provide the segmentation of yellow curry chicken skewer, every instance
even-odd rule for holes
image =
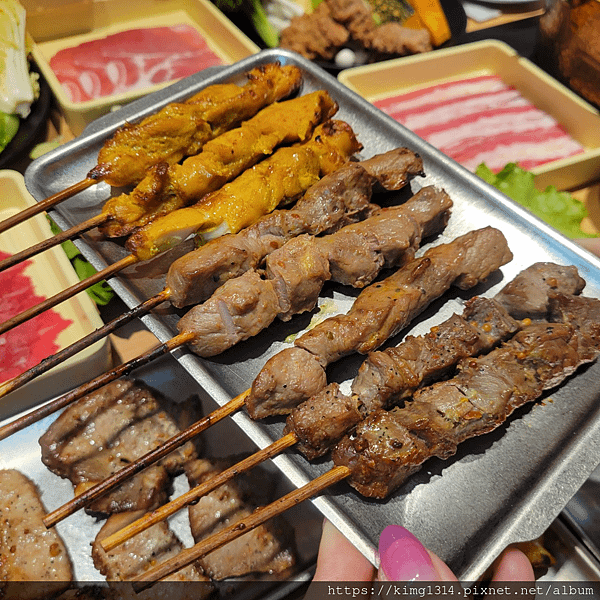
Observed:
[[[250,146],[250,153],[239,153],[252,163],[263,154],[265,140],[288,139],[313,132],[313,138],[301,145],[281,148],[272,155],[240,175],[234,181],[203,197],[193,209],[196,218],[193,228],[186,222],[187,214],[183,208],[157,220],[169,219],[169,227],[177,226],[170,237],[168,248],[163,243],[160,249],[147,235],[143,243],[127,247],[132,253],[103,270],[4,322],[0,327],[1,334],[71,297],[97,282],[112,276],[126,267],[150,258],[184,240],[180,235],[182,229],[187,232],[185,237],[195,232],[203,232],[222,226],[233,232],[239,231],[283,202],[293,200],[325,174],[343,164],[358,148],[354,135],[349,127],[341,122],[326,122],[312,131],[317,122],[335,110],[336,106],[325,91],[311,94],[273,106],[269,113],[279,109],[288,116],[280,115],[279,129],[280,133],[256,137],[259,141],[257,147]],[[206,176],[206,171],[200,171],[199,176],[209,187],[213,181],[218,184],[218,177]],[[299,108],[313,107],[304,113],[287,109],[291,102]],[[214,155],[207,153],[206,166],[212,167]],[[193,160],[201,165],[203,153]],[[235,161],[230,164],[240,171],[240,165]],[[164,229],[158,229],[164,237]],[[228,153],[232,156],[233,146]]]
[[[125,126],[100,150],[97,171],[105,174],[106,182],[119,187],[127,184],[127,176],[138,185],[132,192],[109,199],[100,214],[12,256],[0,261],[0,272],[95,227],[102,227],[102,233],[109,237],[121,237],[167,212],[194,202],[232,178],[263,155],[269,153],[277,144],[306,139],[310,131],[298,138],[283,132],[290,139],[277,142],[277,136],[282,135],[279,110],[260,117],[262,110],[296,91],[300,83],[300,72],[283,70],[276,65],[266,65],[269,69],[249,74],[250,83],[242,89],[234,84],[222,84],[210,87],[194,97],[203,96],[192,106],[204,108],[205,126],[200,126],[197,121],[189,121],[199,128],[194,143],[185,136],[187,143],[154,128],[144,127],[146,120],[137,126]],[[28,209],[27,217],[24,212],[14,216],[15,224],[56,204],[68,197],[64,191],[55,195],[56,203],[47,199]],[[177,129],[178,121],[163,123],[178,105],[171,105],[147,119]],[[189,157],[183,165],[177,165],[184,144]],[[171,186],[179,181],[181,193],[168,193],[167,180]],[[88,184],[76,184],[78,192],[96,182],[94,178],[87,178]],[[259,141],[251,139],[256,133],[266,136],[261,149]],[[197,185],[193,181],[196,171],[206,175]],[[127,134],[131,146],[116,143]],[[234,154],[224,152],[228,144],[237,149]],[[0,233],[9,227],[9,222],[0,223]],[[269,116],[274,117],[274,125],[267,124]],[[300,122],[298,128],[299,135],[305,122]],[[123,155],[118,155],[116,151],[120,147]],[[224,91],[229,90],[230,101]],[[255,154],[245,155],[251,149]],[[249,128],[247,119],[253,122]],[[242,122],[242,126],[231,130]],[[206,152],[213,154],[212,160]],[[253,83],[253,89],[246,89]],[[237,96],[231,95],[237,89]]]
[[[261,108],[290,95],[300,88],[302,77],[300,69],[292,65],[282,66],[275,62],[256,67],[247,73],[248,82],[243,86],[232,83],[217,84],[207,87],[183,102],[171,103],[136,124],[125,123],[104,145],[99,152],[97,165],[88,173],[86,178],[51,196],[29,208],[0,222],[0,233],[65,200],[101,181],[116,187],[120,187],[139,183],[146,175],[149,168],[160,163],[175,164],[185,157],[197,154],[206,142],[220,135],[256,114]]]

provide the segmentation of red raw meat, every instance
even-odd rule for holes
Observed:
[[[386,113],[443,152],[473,172],[482,161],[494,172],[500,171],[507,163],[514,162],[524,169],[530,169],[543,164],[583,152],[584,148],[569,135],[551,116],[537,108],[520,94],[514,87],[506,85],[498,75],[484,75],[432,86],[377,101],[375,105]]]
[[[224,62],[212,51],[198,31],[189,25],[181,25],[129,30],[58,51],[50,60],[50,66],[72,102],[82,102],[102,97],[115,95],[183,78],[210,66],[220,65]]]
[[[39,363],[43,359],[59,350],[56,339],[60,333],[72,323],[53,310],[48,310],[0,336],[0,382],[4,382],[18,375]],[[36,295],[31,279],[23,273],[31,261],[26,261],[0,273],[0,287],[3,291],[0,307],[0,322],[4,322],[14,316],[46,299]],[[0,251],[0,261],[11,255]]]

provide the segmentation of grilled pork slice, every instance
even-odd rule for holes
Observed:
[[[303,233],[314,235],[333,232],[348,224],[361,220],[378,208],[370,202],[374,185],[378,184],[386,190],[397,190],[405,186],[410,178],[422,172],[422,160],[406,148],[399,148],[359,163],[349,163],[329,174],[311,187],[291,210],[277,210],[237,233],[220,237],[176,260],[168,270],[166,285],[171,292],[170,300],[174,306],[181,307],[205,301],[224,282],[260,265],[266,256],[281,246],[288,240]]]
[[[53,472],[72,481],[77,494],[103,480],[181,431],[175,419],[179,408],[142,383],[125,380],[118,380],[84,397],[66,409],[40,438],[43,462]],[[195,457],[195,448],[191,443],[187,443],[156,464],[136,475],[90,505],[90,512],[109,513],[153,508],[167,500],[173,475],[182,471],[184,462]]]
[[[565,314],[579,317],[574,323],[535,323],[524,328],[502,346],[482,357],[466,359],[461,365],[461,372],[453,379],[435,384],[418,392],[412,402],[388,411],[378,410],[358,425],[355,436],[344,438],[333,451],[334,464],[347,466],[350,470],[349,483],[365,496],[383,498],[395,490],[429,458],[435,456],[445,459],[454,454],[459,443],[471,437],[489,432],[502,423],[517,408],[540,397],[544,391],[559,385],[581,365],[594,360],[600,352],[600,300],[563,295],[554,299],[558,305],[565,299],[570,306],[564,309]]]
[[[103,550],[100,541],[130,524],[143,516],[144,511],[135,511],[111,515],[98,533],[92,545],[92,556],[95,567],[110,581],[128,581],[152,567],[176,556],[183,548],[183,544],[165,522],[158,523],[133,537],[109,552]],[[191,587],[170,584],[163,597],[178,599],[200,599],[208,597],[213,592],[213,586],[198,564],[193,563],[160,581],[169,582],[201,582]],[[136,595],[131,587],[120,586],[116,588],[127,598],[144,600],[157,597],[151,589]]]
[[[99,153],[97,166],[89,172],[88,177],[103,180],[113,186],[124,186],[141,181],[150,167],[161,162],[176,163],[184,157],[198,153],[205,142],[236,126],[240,122],[251,117],[263,107],[292,94],[301,85],[302,77],[300,69],[294,66],[283,66],[273,63],[257,67],[248,73],[248,82],[244,86],[228,83],[209,86],[184,102],[169,104],[155,114],[145,118],[140,123],[123,125],[104,145]]]
[[[294,409],[288,417],[284,433],[294,432],[300,440],[296,447],[310,460],[322,456],[369,414],[380,408],[387,408],[408,397],[423,385],[443,377],[463,358],[473,356],[489,350],[515,333],[521,326],[494,300],[476,296],[468,302],[463,315],[454,315],[424,336],[409,336],[397,347],[371,353],[361,366],[358,374],[352,383],[352,393],[349,397],[341,392],[339,384],[333,383]]]
[[[63,541],[54,529],[48,530],[42,520],[46,513],[38,491],[33,482],[16,470],[0,470],[0,597],[20,599],[48,597],[65,589],[73,577],[72,565]],[[5,582],[38,582],[34,585],[28,586],[17,584],[5,586]]]
[[[254,529],[205,556],[199,561],[206,573],[216,580],[256,573],[282,574],[295,564],[295,554],[290,529],[281,518],[276,518]],[[241,519],[252,513],[256,507],[249,494],[254,477],[239,475],[235,481],[230,481],[200,499],[198,503],[188,508],[192,533],[197,542]],[[212,462],[205,459],[199,459],[190,463],[186,470],[192,487],[211,479],[230,465],[222,462]]]
[[[467,289],[486,279],[489,274],[513,258],[501,231],[488,227],[464,235],[447,244],[441,244],[426,251],[422,257],[414,259],[390,277],[363,290],[348,313],[327,319],[295,340],[295,349],[285,349],[269,359],[254,381],[246,403],[249,414],[255,419],[272,415],[287,414],[298,404],[314,395],[318,370],[348,354],[356,352],[365,354],[375,349],[406,326],[410,321],[452,286]],[[288,394],[285,375],[297,367],[293,363],[301,357],[306,374],[306,388],[304,392],[298,387]]]
[[[333,278],[360,287],[370,282],[380,269],[413,256],[424,232],[428,234],[441,230],[447,221],[451,201],[445,192],[428,190],[416,195],[404,205],[379,210],[370,218],[360,223],[349,225],[330,235],[322,238],[304,235],[292,239],[279,249],[270,254],[267,260],[266,278],[254,271],[248,271],[238,278],[228,281],[216,291],[208,301],[191,309],[178,323],[179,332],[193,332],[194,338],[188,345],[199,356],[213,356],[254,335],[267,326],[277,317],[288,321],[292,315],[315,308],[323,283]],[[366,271],[356,271],[356,264],[365,264]],[[347,245],[352,242],[360,243],[359,247]]]

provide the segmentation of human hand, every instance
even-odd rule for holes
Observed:
[[[600,257],[600,238],[581,238],[573,241],[575,241],[584,248]]]
[[[437,556],[425,548],[414,535],[401,526],[389,525],[381,534],[379,544],[380,567],[378,573],[370,563],[327,519],[323,526],[323,532],[319,550],[316,572],[313,581],[347,581],[351,582],[380,580],[378,581],[458,581],[446,564]],[[493,566],[492,582],[534,582],[534,574],[530,562],[520,550],[507,548]]]

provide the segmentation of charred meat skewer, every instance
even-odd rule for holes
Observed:
[[[334,467],[316,479],[186,550],[177,557],[135,578],[135,590],[140,591],[152,583],[202,557],[273,517],[345,479],[360,492],[370,497],[384,498],[397,488],[426,459],[435,454],[448,458],[456,449],[457,444],[467,439],[490,431],[505,421],[512,412],[524,404],[538,399],[545,391],[561,384],[581,365],[594,361],[600,352],[600,300],[587,298],[557,295],[554,311],[565,316],[566,323],[535,323],[524,328],[502,346],[479,358],[466,360],[463,372],[453,379],[425,388],[413,402],[389,412],[381,410],[362,422],[355,438],[345,438],[334,450]],[[465,387],[473,392],[468,399],[460,390]]]
[[[206,301],[218,287],[227,281],[261,265],[265,257],[291,239],[301,234],[319,235],[332,233],[344,226],[361,220],[379,207],[370,203],[374,190],[395,191],[402,189],[413,177],[423,174],[423,166],[421,158],[406,148],[398,148],[359,162],[350,162],[313,185],[299,201],[290,210],[277,210],[263,217],[237,234],[220,237],[174,261],[167,274],[166,286],[170,291],[170,301],[178,308]]]
[[[0,271],[52,247],[67,239],[72,239],[97,225],[107,237],[121,237],[129,234],[137,228],[174,210],[201,200],[205,195],[215,191],[263,158],[273,153],[278,146],[307,141],[316,126],[332,117],[337,110],[337,105],[325,91],[317,91],[294,99],[271,104],[235,129],[228,131],[206,143],[198,154],[188,158],[182,164],[169,165],[163,162],[151,168],[145,178],[130,192],[111,198],[105,202],[101,214],[1,261]]]
[[[157,237],[144,236],[143,242],[138,245],[136,251],[84,281],[11,318],[0,326],[0,335],[63,301],[86,287],[86,282],[95,282],[112,275],[126,267],[156,255],[160,251],[165,251],[166,247],[158,248],[168,239],[172,247],[202,227],[209,230],[219,226],[227,227],[230,231],[235,232],[250,224],[263,215],[273,210],[280,204],[293,201],[323,176],[339,167],[361,148],[350,127],[342,121],[329,121],[317,127],[311,139],[301,145],[281,148],[269,157],[245,171],[232,182],[206,196],[195,208],[181,209],[177,213],[194,209],[195,223],[183,234],[179,217],[187,218],[185,214],[170,219],[183,237],[178,238],[170,231],[155,223]]]
[[[302,79],[300,70],[294,66],[283,66],[273,63],[256,67],[247,74],[248,82],[242,87],[232,83],[218,84],[206,88],[185,101],[170,104],[136,124],[125,124],[104,145],[99,153],[97,166],[89,172],[85,179],[0,223],[0,233],[65,200],[100,181],[119,187],[140,182],[150,167],[163,162],[174,164],[186,156],[196,154],[205,142],[236,126],[241,122],[251,117],[263,107],[292,94],[299,89]]]
[[[303,233],[315,235],[334,232],[345,225],[361,220],[379,207],[370,202],[373,192],[380,188],[386,191],[400,190],[411,178],[422,173],[422,160],[406,148],[398,148],[357,163],[348,163],[311,186],[300,200],[290,209],[280,209],[262,217],[255,223],[237,233],[217,238],[173,262],[168,271],[165,290],[89,335],[10,381],[0,385],[0,397],[5,396],[94,342],[106,336],[118,327],[144,314],[168,299],[177,308],[204,301],[227,280],[259,266],[266,256],[292,238]],[[9,425],[10,429],[0,428],[0,439],[22,427],[15,421]],[[22,424],[36,421],[35,411]],[[52,413],[51,406],[45,404],[43,416]]]
[[[338,384],[331,384],[315,396],[296,407],[288,417],[283,437],[223,472],[211,480],[204,482],[150,514],[146,515],[100,542],[107,549],[114,548],[141,531],[166,518],[230,480],[294,445],[310,460],[322,456],[368,415],[380,408],[388,408],[411,395],[418,388],[445,375],[462,359],[489,351],[521,328],[522,324],[511,318],[502,305],[513,306],[514,291],[526,287],[535,287],[535,294],[514,308],[523,316],[527,310],[534,317],[549,317],[549,294],[554,293],[579,294],[586,284],[574,267],[564,267],[551,263],[538,263],[524,270],[492,299],[477,297],[470,300],[462,316],[454,315],[422,337],[408,336],[399,346],[371,353],[360,369],[352,384],[352,397],[341,394]]]
[[[537,263],[523,271],[493,298],[476,297],[468,301],[462,316],[455,314],[446,321],[436,326],[425,336],[409,336],[398,346],[370,353],[352,382],[350,396],[343,394],[337,382],[330,384],[317,394],[294,409],[288,417],[284,433],[294,433],[299,441],[297,448],[310,460],[324,455],[369,414],[380,408],[386,409],[407,399],[419,388],[442,378],[461,360],[487,352],[516,333],[522,326],[512,315],[527,319],[549,316],[548,302],[551,293],[580,294],[585,284],[575,267],[564,267],[551,263]],[[531,295],[517,306],[513,303],[514,289],[535,288],[535,295]]]
[[[545,390],[555,387],[574,372],[581,365],[596,359],[600,350],[600,300],[581,297],[557,295],[551,310],[563,315],[564,322],[536,323],[524,328],[501,347],[478,359],[469,359],[462,363],[459,374],[451,380],[434,384],[416,394],[411,402],[390,411],[378,410],[359,425],[354,436],[344,438],[333,451],[334,464],[349,468],[349,483],[362,494],[369,497],[384,498],[395,490],[429,458],[435,456],[445,459],[456,453],[458,444],[469,438],[489,432],[505,421],[515,409],[540,397]]]

